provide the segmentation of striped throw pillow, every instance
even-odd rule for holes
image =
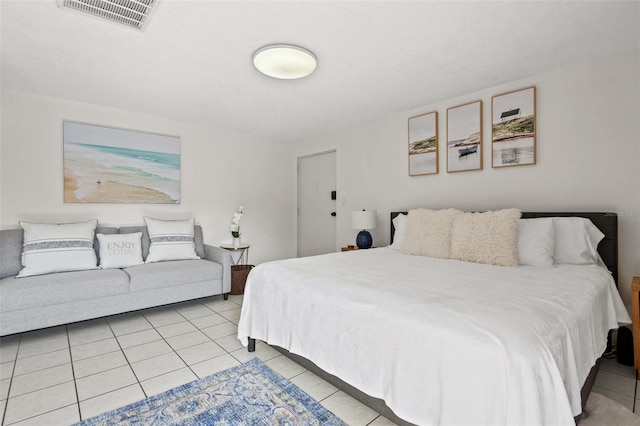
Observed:
[[[97,226],[98,220],[91,220],[86,222],[61,224],[47,224],[27,222],[19,222],[24,231],[24,238],[22,256],[22,264],[24,268],[19,272],[18,277],[24,277],[59,272],[95,269],[97,265],[97,259],[94,247],[95,230]]]
[[[149,217],[144,217],[149,235],[150,240],[149,253],[146,259],[145,263],[175,260],[200,259],[195,251],[194,228],[194,218],[183,220],[166,220],[156,219]]]

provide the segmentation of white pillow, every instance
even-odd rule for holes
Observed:
[[[142,254],[142,246],[141,242],[142,232],[125,234],[104,234],[98,233],[97,236],[100,246],[99,255],[100,253],[100,267],[105,268],[124,268],[141,264],[143,263]]]
[[[459,210],[451,209],[442,210],[412,209],[408,214],[404,241],[401,250],[405,254],[417,255],[438,258],[450,258],[451,234],[452,224],[455,218],[463,213]]]
[[[520,219],[518,222],[518,236],[517,244],[520,263],[522,265],[541,267],[551,267],[553,263],[555,233],[553,219],[551,218],[537,218],[535,219]]]
[[[24,277],[59,272],[94,269],[97,267],[97,259],[93,245],[98,220],[91,220],[86,222],[62,224],[45,224],[26,222],[19,222],[24,231],[24,238],[22,256],[22,264],[24,268],[19,272],[18,277]]]
[[[519,261],[517,247],[518,227],[521,211],[517,209],[506,209],[498,211],[490,211],[482,213],[465,213],[457,216],[453,222],[451,237],[451,259],[501,266],[519,266]]]
[[[146,263],[174,260],[197,259],[201,258],[195,253],[194,228],[194,218],[183,220],[164,220],[144,217],[148,230],[150,241],[149,253],[146,259]]]
[[[577,217],[554,217],[555,237],[554,264],[598,264],[600,257],[597,251],[598,244],[605,236],[589,219]]]
[[[389,247],[395,250],[401,250],[402,246],[404,242],[407,224],[407,215],[403,214],[398,214],[392,221],[395,229],[394,236],[392,243]]]

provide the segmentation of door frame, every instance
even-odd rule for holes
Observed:
[[[296,201],[296,257],[300,257],[300,240],[299,242],[300,234],[300,219],[299,221],[301,206],[301,187],[300,183],[301,167],[301,162],[303,159],[334,153],[336,162],[336,192],[337,190],[337,148],[306,155],[298,156],[297,159],[297,179],[296,183],[297,187],[296,196],[297,200]],[[335,245],[337,248],[337,224],[336,222],[335,236]],[[337,212],[338,201],[336,198],[336,210]]]

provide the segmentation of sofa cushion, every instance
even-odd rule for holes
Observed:
[[[0,311],[4,312],[58,304],[75,301],[92,299],[126,293],[129,291],[129,282],[127,274],[118,269],[109,269],[101,270],[96,270],[65,272],[21,278],[10,277],[0,280]]]
[[[216,280],[222,278],[222,266],[218,263],[205,260],[180,260],[178,261],[173,261],[152,263],[125,268],[124,271],[130,276],[130,287],[131,291],[143,291],[178,285],[184,285],[206,281]]]

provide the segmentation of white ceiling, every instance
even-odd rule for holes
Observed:
[[[424,105],[579,62],[640,48],[640,1],[520,1],[500,2],[478,1],[451,2],[421,1],[194,1],[160,0],[144,32],[56,6],[56,1],[1,1],[0,5],[1,23],[1,68],[3,88],[131,110],[207,126],[232,129],[276,140],[296,141],[370,121],[396,112]],[[250,62],[253,52],[265,44],[292,43],[311,49],[320,60],[316,72],[305,80],[277,81],[258,73]]]

